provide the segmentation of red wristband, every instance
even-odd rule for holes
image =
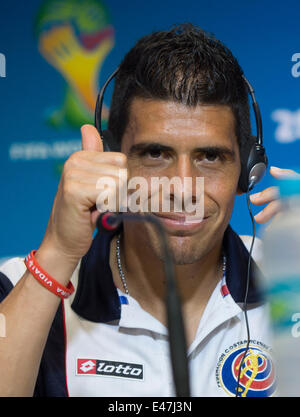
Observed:
[[[37,250],[32,250],[26,257],[24,261],[25,265],[32,275],[41,284],[50,291],[61,298],[68,298],[74,291],[74,287],[70,281],[67,287],[60,284],[48,274],[40,266],[37,262],[34,256]]]

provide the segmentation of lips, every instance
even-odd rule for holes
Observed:
[[[207,223],[208,217],[209,216],[197,219],[195,216],[179,213],[152,213],[157,217],[158,217],[164,226],[168,229],[178,231],[194,231],[202,227]]]

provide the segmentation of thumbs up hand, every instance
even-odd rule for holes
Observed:
[[[119,182],[119,170],[127,167],[127,160],[126,155],[119,152],[103,152],[103,146],[102,141],[96,128],[91,125],[85,125],[81,127],[82,145],[82,150],[71,155],[65,163],[47,227],[41,246],[38,252],[45,254],[47,252],[55,253],[58,257],[75,266],[88,250],[91,244],[99,213],[96,208],[96,204],[99,191],[96,185],[101,177],[111,177],[116,184],[115,191],[118,190]]]

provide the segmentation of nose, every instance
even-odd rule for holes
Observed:
[[[178,200],[178,201],[182,201],[183,197],[188,197],[190,202],[195,205],[197,199],[196,196],[196,174],[195,169],[190,158],[188,154],[180,154],[178,157],[176,162],[171,169],[170,176],[178,178],[178,182],[174,182],[174,184],[171,184],[170,191],[170,201],[174,203]]]
[[[183,180],[185,178],[191,178],[194,174],[193,166],[189,156],[190,155],[184,154],[180,155],[179,155],[176,163],[174,167],[175,173],[175,175],[179,177]]]

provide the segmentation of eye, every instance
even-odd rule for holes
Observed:
[[[202,159],[205,159],[211,162],[215,161],[220,159],[220,155],[216,152],[212,151],[207,151],[209,152],[204,153],[205,158]]]
[[[160,145],[155,145],[150,146],[145,149],[142,150],[139,155],[145,160],[152,161],[159,161],[166,160],[170,158],[170,154],[169,150],[164,148]]]
[[[147,155],[152,158],[155,159],[159,158],[163,155],[162,154],[161,150],[157,149],[153,149],[151,150],[150,150],[146,152],[145,151],[145,155]]]
[[[219,153],[215,151],[211,150],[209,151],[207,151],[199,153],[196,157],[197,162],[210,162],[208,163],[216,162],[222,159]]]

